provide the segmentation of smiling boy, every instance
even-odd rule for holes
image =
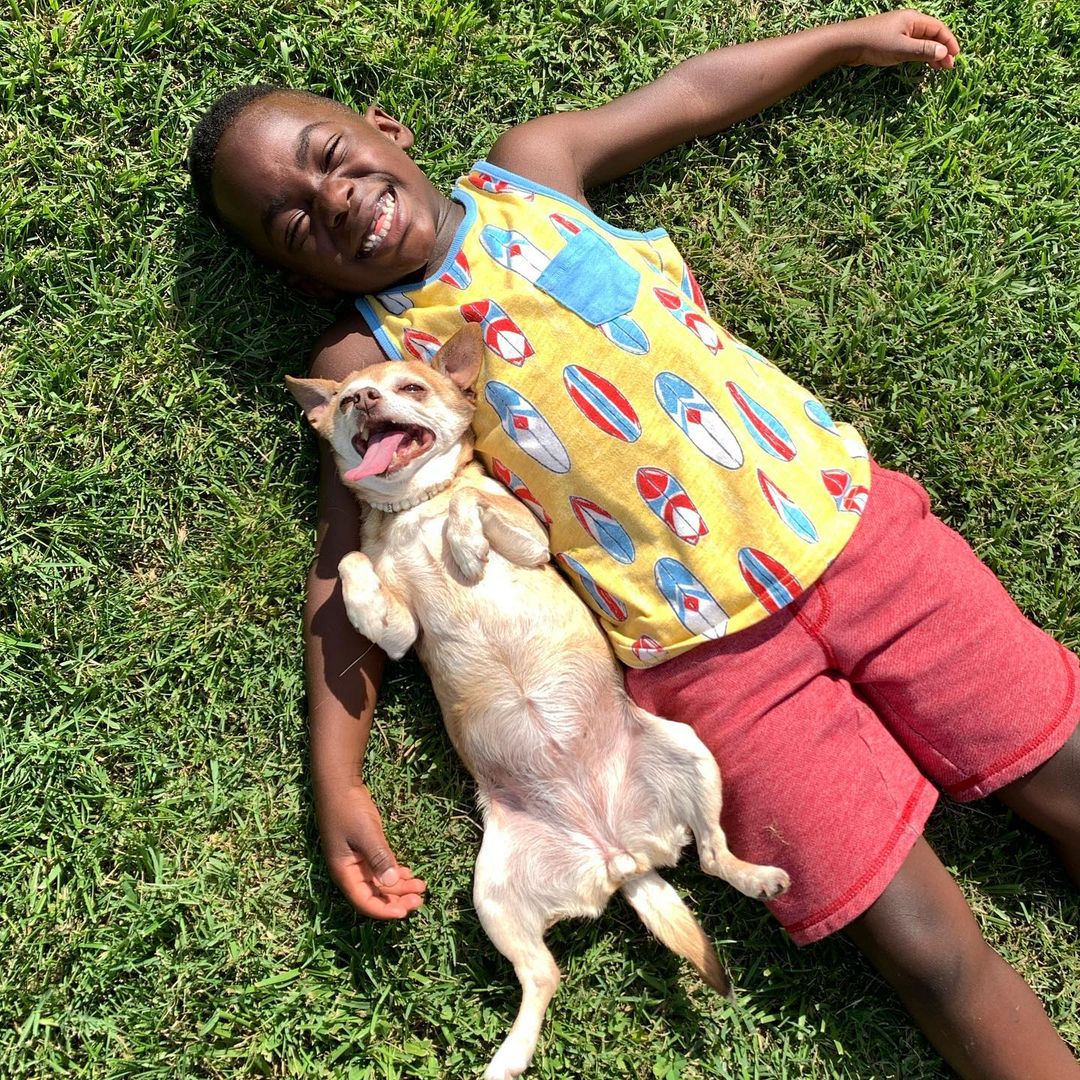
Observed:
[[[596,499],[574,521],[560,478],[580,472],[586,439],[567,433],[576,398],[601,389],[623,438],[601,443],[606,457],[651,447],[642,402],[667,409],[671,455],[650,464],[627,540],[660,556],[639,581],[621,539],[585,568],[577,558],[560,560],[603,619],[640,703],[695,726],[725,770],[725,827],[739,855],[788,867],[794,886],[772,909],[799,942],[843,929],[892,983],[924,1031],[958,1072],[971,1077],[1069,1077],[1080,1071],[1025,983],[986,945],[960,891],[920,834],[936,795],[919,770],[961,799],[993,793],[1052,837],[1072,877],[1080,881],[1080,746],[1075,658],[1026,622],[962,541],[933,518],[918,484],[870,464],[857,436],[759,357],[709,322],[691,277],[663,234],[615,231],[589,212],[585,193],[677,145],[751,116],[837,65],[917,62],[950,69],[959,46],[942,22],[905,10],[693,57],[651,84],[595,110],[552,114],[509,130],[448,200],[411,161],[409,130],[374,106],[362,116],[325,99],[269,88],[246,88],[220,101],[193,140],[193,176],[205,208],[309,295],[358,296],[358,312],[335,325],[316,346],[311,375],[332,380],[407,349],[420,355],[463,318],[494,326],[493,302],[540,362],[490,355],[479,448],[515,464],[504,477],[551,522],[553,551],[568,553],[558,539],[596,519]],[[337,580],[337,563],[358,543],[359,511],[323,452],[317,547],[305,612],[314,789],[324,849],[334,878],[359,911],[399,919],[420,905],[424,884],[393,856],[360,771],[384,659],[348,626]],[[711,467],[691,504],[713,528],[666,541],[650,516],[653,486]],[[683,577],[678,602],[645,599],[652,577],[663,592],[661,565],[685,564],[692,546],[698,592]],[[950,590],[948,604],[928,604],[916,571],[920,551],[932,553]],[[753,537],[757,528],[790,553],[777,560],[748,538],[735,542],[728,570],[709,569],[725,534]],[[543,432],[540,421],[575,452],[522,453],[521,431]],[[623,379],[647,380],[636,411],[608,389]],[[527,324],[506,314],[520,295],[553,317]],[[663,392],[704,380],[712,390],[667,408]],[[704,467],[678,438],[700,449],[707,436],[729,448]],[[542,390],[547,355],[558,375],[567,385]],[[613,366],[593,379],[601,351]],[[710,600],[725,618],[703,622]]]

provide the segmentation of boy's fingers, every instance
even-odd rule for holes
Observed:
[[[928,63],[943,62],[948,55],[948,50],[945,44],[935,40],[911,36],[904,39],[905,50],[910,58],[922,60]]]
[[[398,872],[392,882],[388,882],[385,874],[380,878],[376,878],[375,885],[377,890],[387,895],[402,896],[413,894],[422,894],[426,888],[426,883],[421,879],[414,877],[408,867],[396,867]]]
[[[952,32],[944,23],[927,16],[923,16],[914,23],[910,32],[911,37],[938,43],[944,47],[945,51],[938,59],[942,59],[947,56],[952,57],[957,56],[960,50],[957,40]]]
[[[410,878],[410,888],[399,895],[385,891],[375,886],[356,866],[347,869],[343,867],[337,878],[337,883],[350,902],[361,914],[378,919],[401,919],[421,906],[424,883],[418,879]]]

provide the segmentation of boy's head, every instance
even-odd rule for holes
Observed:
[[[445,201],[406,153],[413,141],[410,130],[373,105],[363,116],[333,101],[305,92],[264,85],[244,86],[219,98],[193,132],[189,163],[193,185],[202,207],[263,259],[286,270],[292,285],[315,295],[372,293],[384,289],[423,270],[431,259],[437,226]]]

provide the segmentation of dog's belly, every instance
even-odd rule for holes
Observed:
[[[608,643],[590,610],[553,567],[519,567],[492,550],[480,582],[464,584],[447,554],[441,522],[427,521],[404,543],[395,544],[393,559],[375,564],[380,577],[392,576],[393,586],[406,597],[422,631],[415,645],[440,703],[447,730],[463,762],[477,780],[482,806],[500,802],[545,820],[606,856],[616,842],[609,828],[617,795],[623,789],[639,726]]]

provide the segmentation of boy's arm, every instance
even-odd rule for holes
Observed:
[[[710,135],[762,110],[837,66],[865,64],[888,66],[916,59],[934,68],[951,68],[960,46],[943,22],[907,9],[817,28],[781,37],[728,47],[688,59],[651,83],[595,109],[546,115],[511,129],[498,140],[489,156],[491,161],[582,201],[586,189],[626,174],[660,153],[694,138]]]
[[[346,616],[337,569],[341,557],[360,546],[360,512],[356,500],[340,481],[331,454],[320,440],[320,473],[316,554],[308,575],[304,622],[312,779],[322,846],[333,879],[360,912],[377,918],[401,918],[421,905],[424,883],[406,867],[399,865],[383,834],[380,815],[360,775],[384,662],[383,652],[356,633]],[[310,375],[335,380],[385,357],[357,316],[337,323],[316,345]]]

